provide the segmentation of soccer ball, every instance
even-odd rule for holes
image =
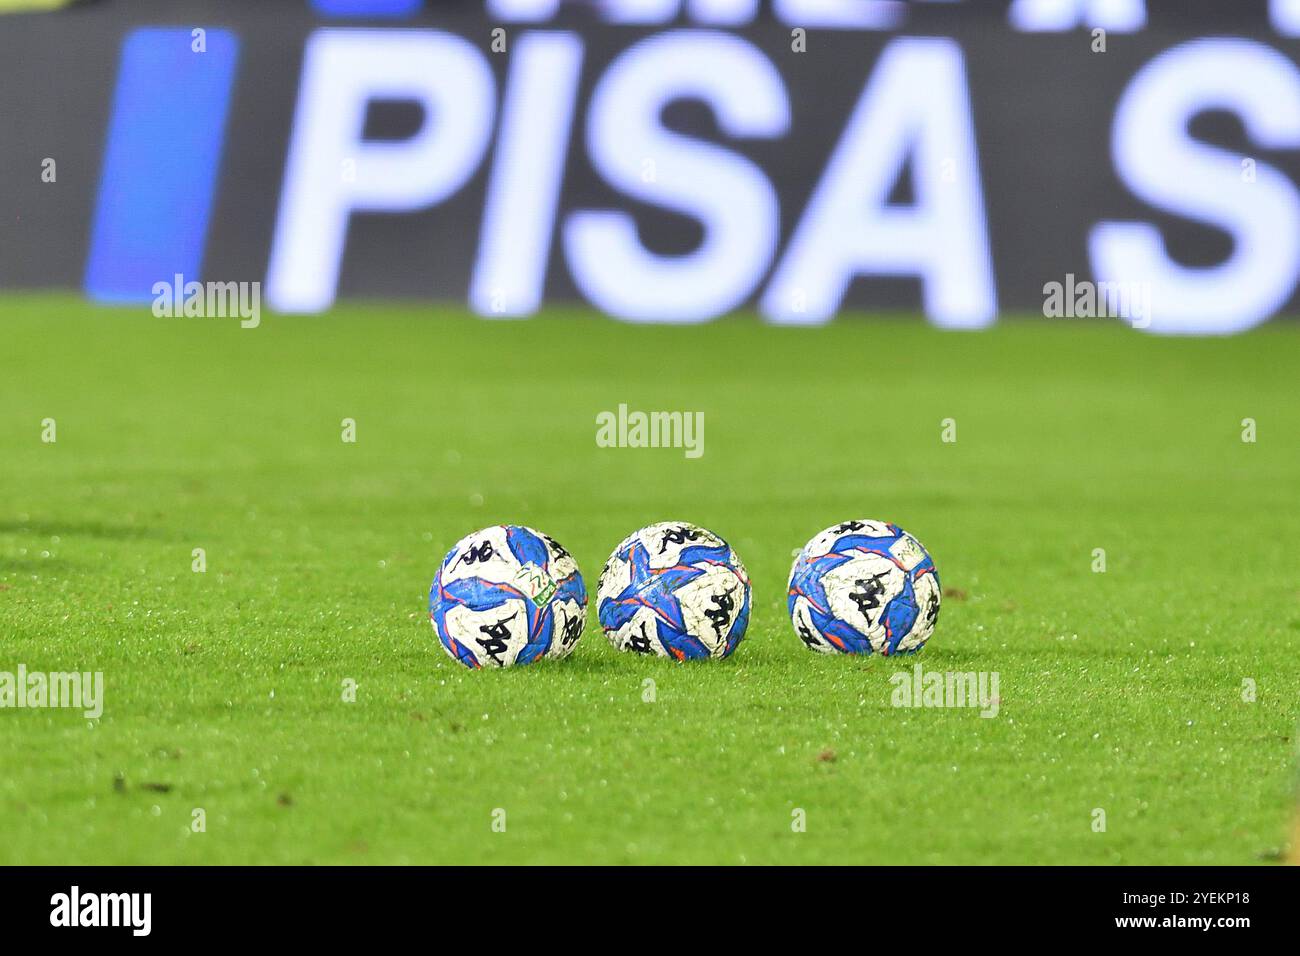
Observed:
[[[613,552],[601,573],[598,590],[598,614],[604,633],[616,649],[658,655],[675,659],[722,658],[732,653],[746,631],[750,612],[751,586],[743,563],[722,538],[702,528],[683,522],[664,522],[645,527],[626,538]]]
[[[866,519],[843,522],[821,532],[805,545],[794,562],[789,579],[788,608],[797,635],[809,648],[823,653],[882,654],[908,653],[919,650],[933,634],[940,606],[941,590],[934,562],[921,543],[894,524]]]
[[[531,663],[543,657],[560,658],[569,655],[583,631],[587,600],[584,582],[573,558],[554,538],[525,526],[499,525],[480,530],[459,541],[446,556],[433,580],[429,597],[430,620],[445,651],[470,668],[489,666],[503,667]]]

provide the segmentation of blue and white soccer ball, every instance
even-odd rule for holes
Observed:
[[[725,657],[732,653],[746,632],[751,607],[751,588],[748,575],[738,556],[722,538],[702,528],[683,522],[664,522],[645,527],[626,538],[613,552],[601,573],[598,590],[598,614],[606,636],[616,649],[662,656],[678,660]]]
[[[791,570],[788,594],[788,609],[797,635],[809,648],[823,653],[882,654],[910,653],[919,650],[933,634],[940,606],[941,588],[933,559],[917,540],[893,524],[866,519],[843,522],[819,533],[800,551]]]
[[[499,525],[480,530],[459,541],[445,557],[432,583],[429,599],[430,620],[447,654],[471,668],[529,664],[544,657],[563,658],[572,651],[583,631],[587,600],[585,585],[571,554],[550,536],[523,526]]]

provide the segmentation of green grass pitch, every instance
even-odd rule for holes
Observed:
[[[745,315],[698,327],[634,327],[575,311],[498,323],[428,306],[342,307],[326,317],[266,317],[255,331],[223,319],[154,319],[146,309],[96,309],[74,298],[32,295],[0,302],[0,671],[103,671],[106,712],[96,723],[71,710],[0,710],[0,863],[1260,863],[1284,856],[1295,802],[1294,737],[1300,693],[1300,509],[1300,327],[1284,321],[1229,340],[1166,340],[1091,321],[1011,321],[979,334],[936,331],[914,317],[844,317],[824,329],[773,328]],[[577,557],[591,592],[608,551],[631,530],[660,519],[690,520],[723,534],[747,563],[755,592],[750,631],[730,661],[680,665],[615,652],[601,636],[594,612],[572,658],[509,671],[470,672],[443,655],[427,621],[427,588],[441,556],[463,534],[490,523],[526,523],[553,535]],[[888,519],[913,532],[933,553],[947,592],[935,637],[919,658],[827,658],[804,650],[783,609],[791,553],[822,527],[851,516]],[[624,402],[634,409],[704,411],[704,451],[596,448],[595,416]],[[919,661],[927,670],[998,672],[1001,711],[892,708],[890,675]],[[1242,419],[1257,420],[1258,441],[1242,442]],[[341,441],[342,419],[356,419],[357,442]],[[956,420],[957,442],[940,441],[944,418]],[[207,572],[192,571],[192,549],[206,550]],[[45,418],[56,420],[56,443],[40,440]]]

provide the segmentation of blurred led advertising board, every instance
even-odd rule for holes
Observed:
[[[1006,312],[1073,315],[1077,296],[1133,291],[1135,304],[1118,317],[1152,333],[1240,332],[1300,305],[1300,2],[1242,3],[1233,16],[1206,4],[1095,0],[900,3],[858,0],[612,0],[571,5],[548,0],[430,3],[407,0],[101,2],[59,13],[0,18],[0,159],[11,173],[0,181],[0,287],[78,287],[95,300],[149,302],[155,283],[184,279],[262,281],[267,304],[284,312],[318,312],[347,297],[462,302],[487,317],[529,317],[548,302],[582,302],[625,322],[699,323],[745,308],[774,323],[815,325],[856,310],[920,312],[939,327],[984,328]]]

